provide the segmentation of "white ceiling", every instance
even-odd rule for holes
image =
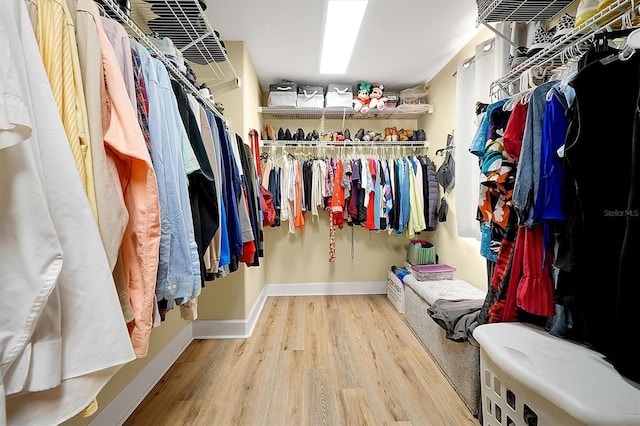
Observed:
[[[268,85],[286,79],[302,84],[355,83],[362,80],[385,85],[388,89],[399,90],[428,82],[459,50],[476,32],[477,7],[475,0],[369,0],[363,23],[347,73],[343,75],[323,75],[319,73],[319,65],[326,0],[206,0],[208,18],[223,40],[245,42],[263,89],[268,90]]]

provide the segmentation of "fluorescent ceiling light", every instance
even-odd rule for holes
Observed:
[[[368,1],[366,0],[329,0],[327,7],[322,53],[320,65],[320,73],[327,74],[345,74],[364,15]]]

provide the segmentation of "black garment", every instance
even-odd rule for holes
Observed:
[[[436,176],[436,167],[432,160],[427,157],[427,162],[426,166],[427,174],[428,198],[424,202],[428,207],[428,214],[426,224],[427,226],[426,231],[436,231],[438,224],[438,218],[437,211],[439,192]]]
[[[303,204],[304,211],[310,212],[311,210],[312,179],[313,175],[313,161],[304,161],[302,168],[302,177],[304,196],[304,206]]]
[[[349,201],[347,204],[347,209],[349,216],[348,224],[355,225],[360,225],[361,223],[358,217],[358,206],[359,194],[361,186],[360,177],[361,173],[359,171],[360,163],[356,160],[352,160],[352,169],[350,194]]]
[[[623,375],[636,382],[640,381],[640,366],[633,336],[633,328],[637,321],[636,308],[640,294],[634,260],[630,251],[638,246],[638,212],[637,179],[638,156],[637,109],[640,87],[640,55],[636,54],[626,61],[620,60],[610,52],[603,53],[590,51],[581,60],[578,73],[570,84],[575,90],[576,97],[568,112],[571,139],[567,139],[565,149],[565,169],[572,180],[566,183],[566,188],[573,188],[573,198],[562,204],[573,208],[566,212],[569,218],[568,234],[564,245],[559,248],[559,258],[566,260],[558,280],[558,291],[566,297],[574,296],[576,305],[582,315],[573,315],[574,322],[578,319],[583,320],[584,340],[610,359],[614,367]],[[602,141],[608,141],[611,162],[600,158]],[[604,191],[596,191],[602,184],[603,172],[609,183]]]
[[[269,191],[273,194],[273,203],[275,210],[275,217],[274,222],[270,227],[279,227],[280,225],[281,200],[280,199],[280,170],[279,166],[278,168],[273,168],[269,176],[269,180],[268,187]]]
[[[245,144],[240,136],[236,135],[237,143],[241,158],[241,162],[244,173],[243,177],[247,192],[248,211],[254,237],[254,243],[257,250],[252,263],[247,263],[248,266],[259,266],[259,257],[264,257],[263,234],[263,229],[262,222],[260,218],[259,203],[258,183],[255,164],[253,155],[249,146]]]
[[[199,255],[201,278],[201,283],[204,287],[206,273],[206,266],[204,262],[204,254],[211,242],[220,224],[217,196],[213,172],[207,155],[194,112],[191,108],[185,91],[176,81],[172,81],[172,86],[177,102],[179,111],[191,145],[201,169],[188,174],[189,188],[188,188],[194,227],[194,233]],[[171,141],[176,144],[180,141]]]

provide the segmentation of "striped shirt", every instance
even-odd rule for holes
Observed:
[[[90,150],[88,120],[73,20],[65,0],[39,0],[37,3],[38,23],[36,27],[36,35],[44,65],[72,153],[94,216],[97,222],[97,206],[93,174],[92,159]]]

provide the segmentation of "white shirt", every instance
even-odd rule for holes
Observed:
[[[9,424],[57,424],[71,418],[92,401],[103,386],[124,364],[135,358],[116,292],[111,272],[90,207],[76,168],[42,63],[32,27],[23,0],[3,2],[4,9],[0,17],[0,27],[4,33],[0,39],[4,52],[9,46],[15,71],[31,121],[31,136],[15,146],[31,148],[33,166],[29,166],[30,174],[17,173],[18,163],[9,168],[2,167],[2,193],[12,195],[11,210],[3,209],[0,218],[3,231],[13,226],[19,240],[0,239],[0,252],[12,251],[16,261],[6,262],[4,256],[0,271],[1,313],[4,333],[6,323],[21,336],[11,345],[9,357],[2,355],[2,373],[10,375],[8,382],[12,393],[22,387],[24,393],[6,399],[6,419]],[[42,208],[28,208],[37,201]],[[31,300],[39,303],[22,304],[22,300]],[[30,309],[26,321],[23,315],[26,308]],[[11,152],[4,148],[1,156]],[[40,185],[35,181],[35,169]],[[31,391],[50,388],[36,393]],[[27,159],[26,150],[21,156]]]

